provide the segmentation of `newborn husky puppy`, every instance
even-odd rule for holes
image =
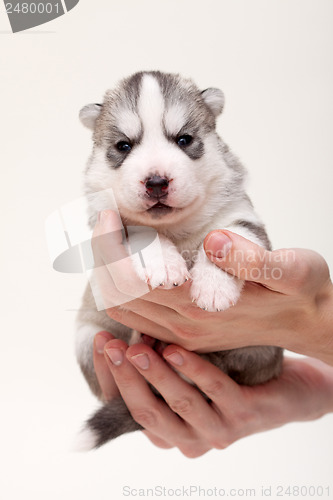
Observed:
[[[157,230],[162,248],[164,263],[152,258],[142,267],[138,260],[133,259],[133,267],[141,279],[146,280],[154,287],[162,285],[167,288],[183,284],[189,275],[192,280],[190,292],[197,306],[208,311],[222,311],[236,303],[241,293],[243,282],[221,270],[209,261],[203,249],[203,239],[212,229],[227,228],[264,247],[271,248],[263,225],[244,190],[243,182],[245,170],[216,132],[216,117],[223,111],[224,97],[220,90],[213,88],[200,91],[193,82],[176,75],[157,72],[140,72],[122,81],[117,88],[106,92],[103,104],[92,104],[84,107],[80,114],[81,122],[93,130],[93,151],[88,162],[85,178],[87,196],[112,187],[123,225],[150,226]],[[252,385],[265,382],[280,373],[282,352],[279,348],[267,346],[236,349],[203,355],[241,384]],[[99,330],[107,330],[128,342],[136,334],[108,317],[104,311],[97,311],[91,291],[88,286],[78,318],[77,349],[78,361],[93,393],[101,400],[101,391],[93,368],[93,337]],[[123,400],[120,398],[105,404],[87,422],[82,434],[87,449],[97,447],[122,434],[142,428],[131,416]],[[90,225],[94,228],[99,210],[108,208],[105,192],[90,199]]]

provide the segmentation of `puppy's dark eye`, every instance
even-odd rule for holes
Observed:
[[[128,142],[124,141],[120,141],[116,144],[116,149],[117,147],[118,151],[127,153],[127,152],[131,151],[132,147],[132,145]]]
[[[178,146],[183,147],[188,146],[193,141],[193,137],[191,135],[185,134],[184,135],[177,137],[176,141],[178,145]]]

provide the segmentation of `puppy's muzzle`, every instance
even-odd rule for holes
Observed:
[[[153,176],[148,178],[145,182],[146,192],[150,198],[154,198],[159,199],[166,196],[168,191],[169,181],[166,177],[161,177],[157,175],[153,175]]]

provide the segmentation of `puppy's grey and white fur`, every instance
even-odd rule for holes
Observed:
[[[176,75],[157,72],[140,72],[122,81],[117,88],[106,92],[103,104],[94,104],[83,107],[80,114],[81,121],[93,131],[93,151],[89,159],[85,175],[86,192],[89,200],[89,221],[92,228],[96,222],[98,211],[109,208],[106,192],[92,198],[89,194],[112,188],[123,224],[151,226],[157,230],[163,251],[164,265],[148,253],[145,257],[145,269],[133,256],[133,266],[140,278],[148,280],[153,287],[162,284],[166,289],[183,283],[190,274],[192,281],[190,294],[198,306],[208,311],[224,310],[236,303],[241,293],[243,282],[219,269],[206,258],[202,243],[207,233],[214,229],[227,228],[269,249],[270,245],[265,229],[244,190],[245,169],[216,132],[216,118],[222,111],[224,103],[223,93],[214,87],[201,92],[192,81]],[[278,347],[261,346],[229,350],[204,356],[241,384],[252,385],[265,382],[280,373],[282,352]],[[101,400],[101,391],[93,368],[93,337],[99,330],[107,330],[128,342],[133,335],[132,331],[109,318],[104,311],[97,312],[92,294],[88,286],[78,318],[77,349],[78,361],[93,393]],[[142,428],[133,418],[120,398],[103,405],[87,422],[82,437],[87,448],[97,447],[124,433]],[[182,255],[189,256],[186,262]]]

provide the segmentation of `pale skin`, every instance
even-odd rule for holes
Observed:
[[[155,445],[166,448],[177,446],[187,457],[198,457],[213,448],[225,448],[238,439],[254,433],[272,429],[293,421],[313,420],[333,410],[333,288],[325,260],[315,252],[300,249],[268,251],[231,232],[222,230],[210,233],[205,240],[205,252],[216,265],[244,280],[245,284],[239,303],[224,312],[208,313],[197,308],[189,298],[190,281],[172,290],[158,289],[126,303],[126,309],[114,307],[108,309],[109,316],[133,328],[171,344],[163,351],[163,358],[147,345],[139,344],[128,347],[122,340],[114,339],[110,332],[100,332],[95,336],[94,351],[95,370],[106,400],[111,399],[120,393],[135,419],[145,428],[145,432]],[[257,387],[239,386],[226,375],[191,351],[205,352],[259,344],[277,345],[311,357],[303,359],[286,358],[279,378]],[[96,237],[112,231],[112,252],[125,255],[117,229],[121,226],[117,215],[109,211],[103,211],[94,231]],[[131,290],[128,284],[106,273],[103,278],[104,295]],[[110,262],[110,242],[95,237],[94,254],[105,262]],[[172,370],[172,366],[185,375],[213,401],[209,404],[195,387],[184,381]],[[165,402],[155,396],[148,387],[147,381],[156,387],[163,397]],[[136,280],[127,266],[127,275]]]

